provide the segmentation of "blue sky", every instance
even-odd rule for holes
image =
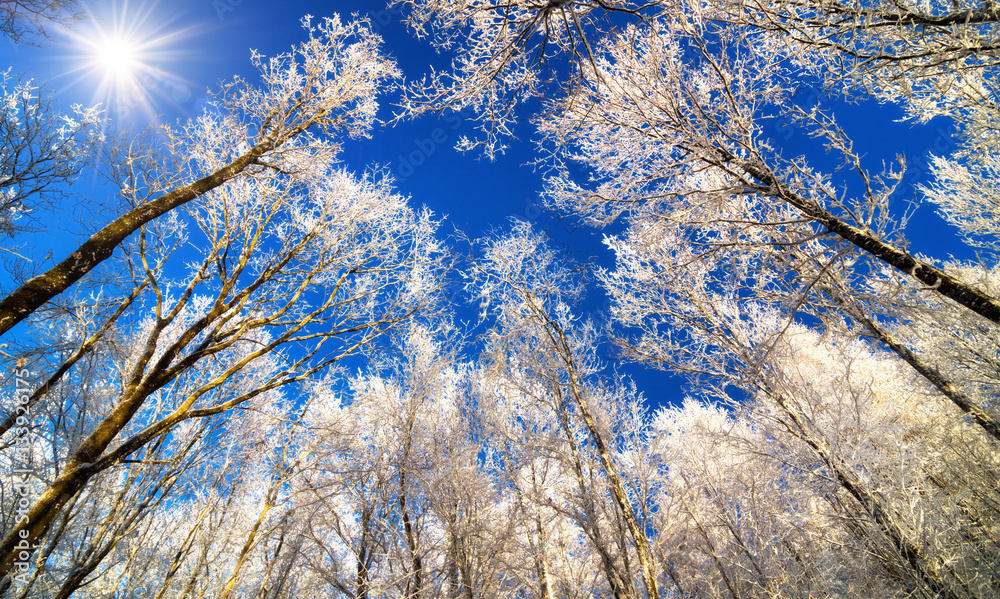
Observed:
[[[108,114],[140,131],[154,122],[172,123],[199,114],[208,98],[206,91],[238,74],[254,81],[250,49],[269,55],[280,53],[304,38],[299,20],[306,14],[322,17],[337,13],[346,19],[353,13],[369,17],[407,78],[419,78],[433,64],[445,64],[426,42],[414,39],[399,21],[399,14],[384,9],[382,3],[356,0],[268,2],[261,0],[185,0],[166,2],[106,0],[92,7],[93,19],[76,24],[71,35],[55,33],[53,43],[39,48],[2,43],[0,64],[57,90],[59,105],[103,103]],[[542,174],[524,164],[532,159],[531,127],[523,126],[507,154],[492,162],[457,153],[451,148],[459,136],[472,130],[457,114],[429,117],[374,131],[372,139],[346,144],[343,160],[354,171],[380,166],[394,173],[399,191],[411,197],[414,205],[426,205],[440,215],[448,215],[443,232],[459,229],[473,239],[505,224],[510,216],[536,221],[578,262],[611,266],[611,257],[600,244],[602,232],[582,227],[543,211],[538,201]],[[822,100],[835,108],[845,127],[874,165],[905,152],[914,171],[907,179],[908,186],[920,180],[928,152],[947,153],[950,147],[948,123],[936,122],[923,126],[894,122],[900,115],[898,108],[867,103],[852,106]],[[147,45],[138,75],[138,93],[101,89],[102,69],[86,66],[95,39],[124,30],[135,42]],[[942,259],[962,249],[931,208],[920,207],[908,230],[913,249]],[[676,379],[632,366],[622,366],[656,403],[679,399]],[[814,141],[799,134],[793,127],[777,127],[770,132],[787,156],[807,151],[815,156]],[[72,238],[50,236],[32,240],[39,256],[52,247],[68,246]],[[591,297],[585,310],[600,310],[604,297]],[[392,118],[391,95],[383,103],[383,120]],[[73,229],[73,215],[60,214],[63,228]],[[108,193],[82,182],[82,189],[89,195]],[[805,103],[817,94],[808,88],[801,92]],[[900,216],[906,208],[902,200],[896,200]],[[913,197],[912,192],[904,191],[900,198]]]
[[[345,20],[353,13],[369,17],[386,41],[386,48],[409,79],[424,74],[431,63],[442,61],[427,43],[412,38],[393,12],[370,8],[378,3],[354,1],[314,2],[284,2],[279,6],[257,0],[207,0],[153,3],[108,1],[95,7],[93,20],[74,26],[75,36],[55,35],[56,42],[42,48],[4,46],[2,62],[59,90],[61,103],[103,104],[107,114],[140,130],[154,119],[169,123],[199,114],[208,98],[206,91],[237,75],[255,79],[250,62],[251,48],[269,56],[285,51],[304,37],[299,20],[308,13],[320,18],[338,12]],[[509,155],[493,163],[457,154],[451,148],[461,134],[470,131],[455,114],[439,119],[430,117],[373,132],[373,139],[347,144],[343,159],[351,168],[389,167],[402,191],[413,196],[415,203],[428,205],[438,212],[448,214],[450,222],[474,236],[514,214],[523,218],[538,214],[537,197],[541,176],[523,163],[529,158],[530,144],[516,141]],[[100,89],[101,69],[85,68],[88,40],[99,36],[96,30],[114,31],[116,22],[124,31],[135,29],[134,39],[152,42],[138,74],[139,92],[105,93]],[[383,98],[382,120],[392,117],[391,95]]]

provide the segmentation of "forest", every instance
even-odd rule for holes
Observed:
[[[1000,7],[987,0],[395,0],[382,8],[444,61],[428,74],[403,73],[369,15],[308,15],[286,53],[252,55],[255,78],[236,77],[216,87],[209,107],[193,118],[140,135],[115,128],[100,107],[61,107],[52,88],[7,69],[0,90],[0,369],[0,597],[15,599],[531,599],[788,598],[970,599],[1000,597]],[[545,185],[537,191],[548,212],[602,234],[611,268],[574,260],[538,223],[515,218],[472,240],[446,228],[440,216],[399,192],[390,172],[347,168],[344,147],[426,114],[461,120],[475,130],[452,144],[470,161],[497,160],[526,129]],[[841,124],[863,105],[893,106],[907,127],[946,122],[952,137],[917,176],[908,167],[916,156],[872,161]],[[73,200],[72,185],[89,176],[112,188],[79,244],[46,262],[25,259],[21,243]],[[15,47],[42,44],[86,18],[78,0],[0,2],[0,34]],[[908,226],[913,201],[940,215],[964,252],[925,256]],[[626,363],[682,376],[684,396],[664,399],[617,370]],[[793,146],[775,132],[791,126],[811,142]],[[606,313],[585,310],[596,295],[609,300]]]

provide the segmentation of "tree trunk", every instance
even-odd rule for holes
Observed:
[[[946,599],[958,599],[947,583],[934,571],[925,567],[927,560],[919,549],[896,524],[881,502],[855,474],[830,453],[824,441],[815,437],[811,429],[799,416],[797,411],[779,394],[768,390],[767,392],[791,419],[799,433],[798,438],[811,448],[817,455],[831,470],[837,483],[871,516],[877,526],[885,535],[893,548],[903,559],[916,579],[922,582],[934,596]]]
[[[168,193],[134,208],[105,226],[93,235],[60,263],[47,271],[27,281],[0,302],[0,336],[26,318],[46,302],[67,289],[98,265],[112,255],[115,248],[143,225],[212,190],[237,176],[249,166],[256,163],[261,156],[275,147],[275,143],[269,139],[255,146],[224,167],[188,185],[175,189]]]
[[[863,325],[871,335],[894,352],[936,388],[941,393],[960,409],[972,418],[987,434],[1000,442],[1000,422],[943,376],[933,367],[923,361],[920,357],[882,328],[859,309],[854,309],[845,306],[847,314]],[[843,306],[845,302],[838,296],[830,292],[831,297]]]
[[[815,202],[789,189],[764,167],[740,159],[721,148],[719,152],[724,164],[732,164],[767,186],[760,193],[783,200],[846,241],[887,264],[925,284],[938,293],[975,312],[993,322],[1000,323],[1000,301],[990,296],[931,265],[919,260],[910,254],[887,244],[871,233],[850,225]]]

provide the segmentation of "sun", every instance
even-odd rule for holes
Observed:
[[[109,119],[139,122],[156,118],[166,110],[185,110],[183,103],[191,99],[190,82],[173,70],[178,61],[189,59],[188,43],[180,43],[198,32],[192,28],[176,28],[176,15],[172,16],[154,0],[124,0],[106,3],[76,30],[66,32],[70,53],[65,57],[73,64],[65,74],[73,79],[66,85],[81,85],[91,89],[91,104],[100,105]]]
[[[92,50],[95,64],[109,75],[117,77],[126,77],[134,73],[134,71],[141,67],[141,58],[137,44],[125,38],[109,38],[95,45]]]

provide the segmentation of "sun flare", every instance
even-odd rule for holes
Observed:
[[[131,74],[139,62],[137,48],[135,44],[125,39],[107,39],[94,47],[94,60],[106,73],[118,76]]]
[[[173,28],[174,18],[156,10],[156,0],[141,0],[133,3],[107,3],[103,10],[93,14],[79,30],[68,32],[72,54],[68,57],[75,65],[66,72],[74,78],[68,85],[80,84],[91,88],[92,104],[100,104],[109,118],[125,120],[155,118],[166,110],[184,109],[183,104],[191,98],[191,82],[173,70],[178,61],[188,56],[179,42],[197,32],[191,28]]]

